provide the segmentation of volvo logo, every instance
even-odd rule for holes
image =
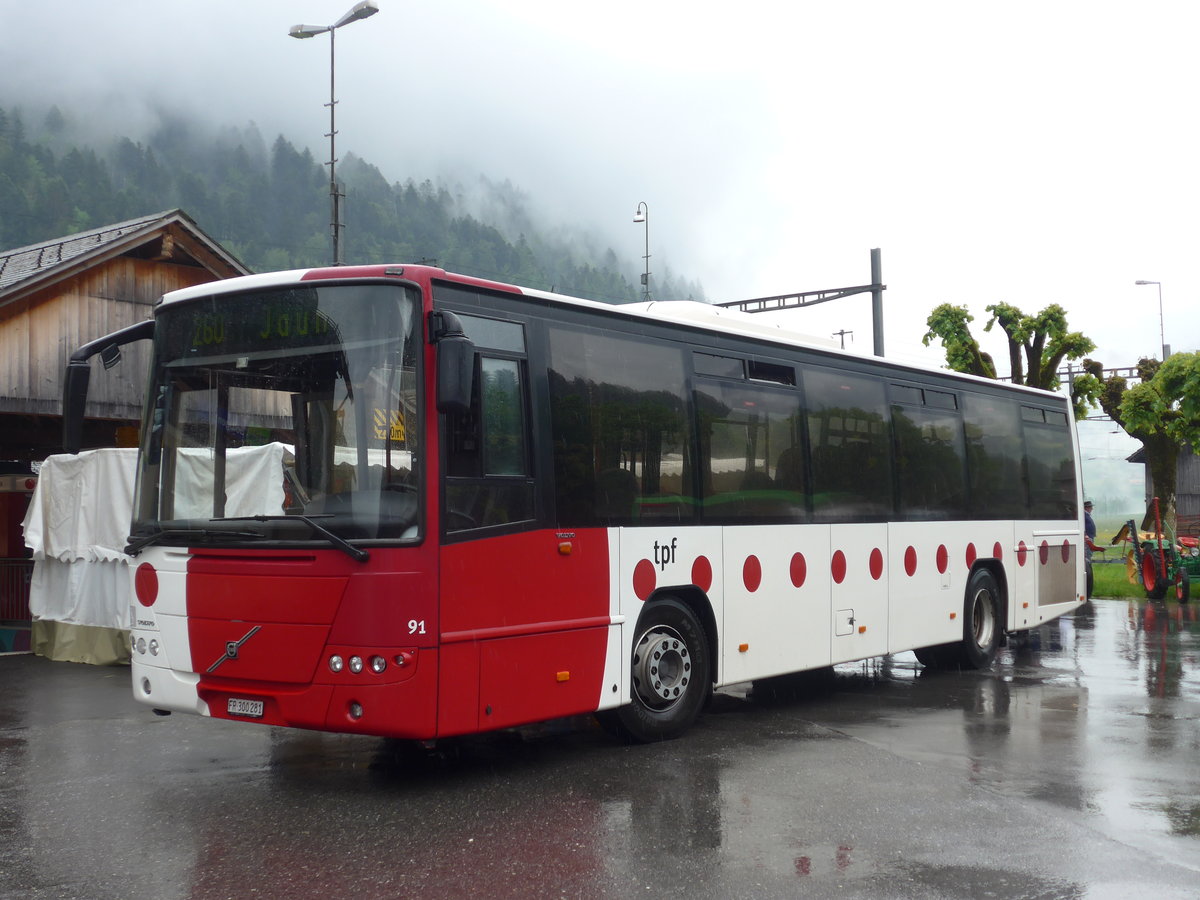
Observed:
[[[227,642],[225,646],[225,652],[207,669],[207,673],[211,674],[223,663],[228,660],[237,660],[240,647],[255,634],[261,629],[261,626],[254,626],[240,639],[236,641]]]

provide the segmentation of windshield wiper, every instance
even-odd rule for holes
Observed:
[[[354,546],[343,538],[316,521],[314,517],[303,515],[270,515],[260,514],[251,516],[219,518],[212,521],[227,521],[231,522],[242,521],[270,522],[279,521],[285,522],[302,521],[315,533],[326,539],[331,545],[360,562],[365,562],[371,557],[367,550]]]
[[[198,528],[169,528],[167,529],[156,529],[149,532],[128,536],[128,542],[123,551],[126,555],[135,556],[145,547],[169,538],[189,538],[201,541],[207,541],[220,538],[231,538],[255,540],[261,540],[264,536],[256,532],[239,532]]]

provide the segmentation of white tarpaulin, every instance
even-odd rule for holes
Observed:
[[[129,566],[136,561],[124,554],[131,524],[137,450],[112,448],[51,456],[45,461],[23,525],[26,545],[32,550],[35,562],[30,594],[30,610],[35,619],[106,628],[128,629],[131,597]],[[283,465],[288,448],[275,442],[266,446],[237,448],[227,451],[227,516],[283,513]],[[206,518],[212,515],[213,458],[209,449],[182,450],[177,463],[178,496],[208,496],[207,504],[176,504],[179,518]]]
[[[122,561],[132,518],[132,503],[138,450],[113,448],[49,456],[43,464],[41,474],[23,523],[25,544],[33,551],[34,560],[53,559],[66,563],[78,561]]]

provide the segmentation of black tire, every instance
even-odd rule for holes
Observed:
[[[1140,568],[1142,584],[1146,592],[1147,599],[1154,600],[1160,600],[1164,598],[1170,583],[1161,576],[1161,568],[1160,555],[1158,551],[1147,549],[1141,555],[1141,561]]]
[[[944,668],[946,663],[946,655],[947,645],[939,645],[937,646],[919,648],[913,651],[918,661],[923,666],[927,668],[936,669]]]
[[[964,634],[960,652],[960,662],[964,668],[983,669],[990,667],[996,656],[1003,627],[1000,617],[1001,604],[999,587],[991,572],[986,569],[977,569],[969,578],[964,606]]]
[[[663,741],[678,737],[693,724],[707,701],[711,691],[711,671],[708,640],[701,624],[690,608],[677,599],[668,597],[654,601],[645,608],[639,618],[635,634],[631,675],[631,702],[615,710],[615,715],[604,717],[624,739],[639,742]]]
[[[1175,585],[1175,594],[1177,601],[1181,604],[1185,604],[1189,601],[1190,585],[1190,580],[1188,572],[1181,569],[1177,573],[1177,579]]]
[[[958,642],[917,649],[913,652],[925,667],[933,669],[986,669],[993,663],[999,646],[1003,626],[1000,619],[1001,599],[998,585],[993,575],[987,569],[976,569],[970,577],[965,595],[963,621],[963,639]]]

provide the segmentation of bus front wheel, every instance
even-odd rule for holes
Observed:
[[[701,623],[689,607],[675,598],[665,598],[648,604],[639,618],[632,657],[631,677],[632,681],[631,702],[613,711],[607,722],[625,739],[641,742],[667,740],[679,736],[694,723],[708,697],[711,679],[708,641]]]

